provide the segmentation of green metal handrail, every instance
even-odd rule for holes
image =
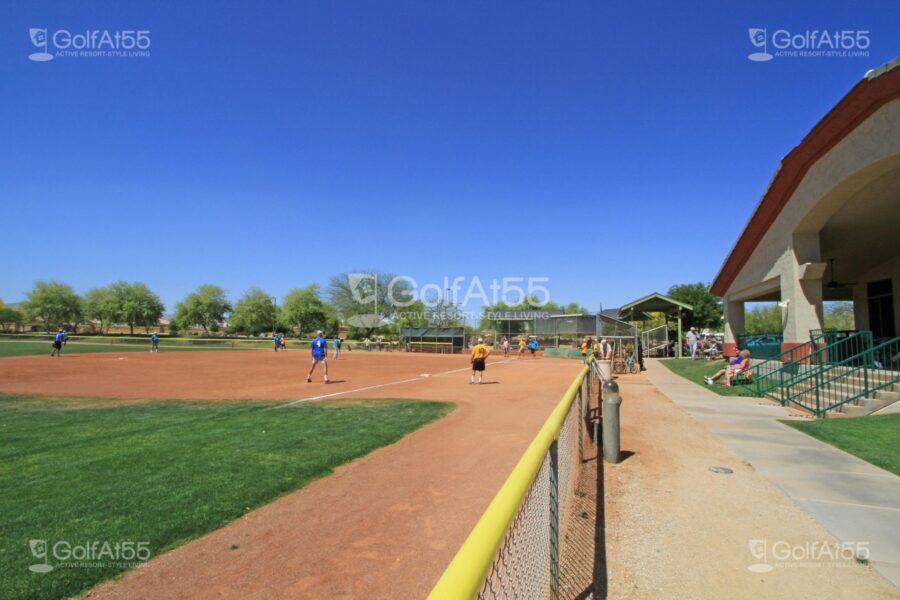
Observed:
[[[818,417],[838,408],[900,382],[900,335],[875,346],[871,344],[872,332],[864,331],[856,335],[848,337],[824,349],[840,357],[842,342],[852,343],[856,340],[868,340],[868,347],[854,353],[850,352],[842,358],[828,363],[792,382],[786,387],[782,402],[794,404],[812,412]],[[802,389],[793,394],[793,388],[805,385]]]
[[[757,396],[767,396],[785,404],[789,389],[801,381],[805,381],[831,364],[859,355],[872,347],[872,334],[868,331],[845,332],[847,337],[836,339],[837,329],[811,330],[811,341],[786,351],[782,355],[784,362],[780,365],[770,364],[768,373],[758,365],[754,367],[756,376],[754,380]],[[827,340],[837,340],[830,343]]]
[[[782,352],[776,357],[765,360],[752,366],[753,372],[752,383],[743,384],[757,396],[771,395],[771,391],[782,386],[784,374],[786,367],[797,365],[819,348],[820,341],[809,341]]]
[[[870,331],[861,331],[832,344],[822,346],[805,357],[807,366],[812,367],[800,373],[800,368],[791,369],[797,374],[790,378],[781,387],[786,391],[795,386],[817,377],[821,377],[822,372],[830,367],[835,368],[853,360],[858,360],[860,355],[872,347],[872,337]],[[827,339],[827,335],[818,339]],[[783,405],[787,400],[783,400]]]

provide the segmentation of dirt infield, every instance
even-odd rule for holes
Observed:
[[[329,360],[331,384],[326,387],[322,381],[323,371],[321,365],[316,368],[313,384],[305,381],[310,359],[309,350],[290,350],[286,352],[229,351],[137,353],[131,352],[92,354],[64,354],[61,359],[42,356],[3,358],[0,370],[0,392],[136,399],[176,399],[293,400],[328,394],[338,394],[361,388],[399,382],[426,374],[433,375],[450,370],[468,368],[468,360],[465,356],[391,352],[344,352],[338,361]]]
[[[581,366],[575,361],[563,359],[489,359],[485,385],[468,385],[467,357],[419,354],[351,352],[331,364],[332,385],[323,385],[320,370],[307,385],[308,351],[268,352],[227,352],[138,354],[11,358],[2,360],[0,391],[123,398],[282,399],[287,403],[327,397],[348,398],[396,397],[451,401],[459,407],[445,419],[422,428],[393,445],[381,449],[202,538],[166,554],[88,593],[89,598],[416,598],[426,595]]]

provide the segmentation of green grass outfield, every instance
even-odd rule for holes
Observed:
[[[787,425],[895,474],[900,476],[900,414],[827,419],[812,421],[781,421]]]
[[[116,544],[128,543],[134,552],[155,556],[222,526],[248,512],[332,472],[333,468],[398,440],[406,434],[449,413],[454,405],[446,403],[388,399],[349,403],[327,402],[270,410],[277,402],[169,402],[122,403],[101,399],[60,399],[0,394],[0,578],[3,598],[60,598],[76,595],[134,565],[64,566],[66,547],[96,543],[95,552],[103,552],[105,542],[113,553]],[[48,562],[56,567],[48,573],[33,573],[28,567],[41,563],[30,550],[30,540],[45,540],[50,548]],[[114,557],[94,554],[88,563],[117,562]],[[125,553],[120,562],[135,561]]]
[[[725,387],[724,382],[724,374],[713,386],[707,386],[703,381],[703,376],[711,376],[721,369],[725,368],[727,362],[723,360],[694,360],[684,359],[663,359],[659,361],[675,373],[697,384],[708,388],[712,391],[723,396],[754,396],[753,392],[743,386]]]

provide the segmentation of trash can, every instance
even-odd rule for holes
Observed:
[[[611,360],[596,360],[597,368],[600,379],[604,382],[611,380]]]

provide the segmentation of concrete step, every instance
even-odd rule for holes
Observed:
[[[845,416],[852,417],[864,416],[870,413],[866,408],[862,406],[851,405],[842,405],[839,409]]]
[[[875,392],[875,397],[879,399],[884,400],[886,405],[900,400],[900,392],[896,391],[890,391],[885,389],[883,390],[879,390]]]
[[[871,413],[881,409],[885,406],[885,401],[875,398],[863,398],[858,400],[858,405],[866,409],[867,413]]]

